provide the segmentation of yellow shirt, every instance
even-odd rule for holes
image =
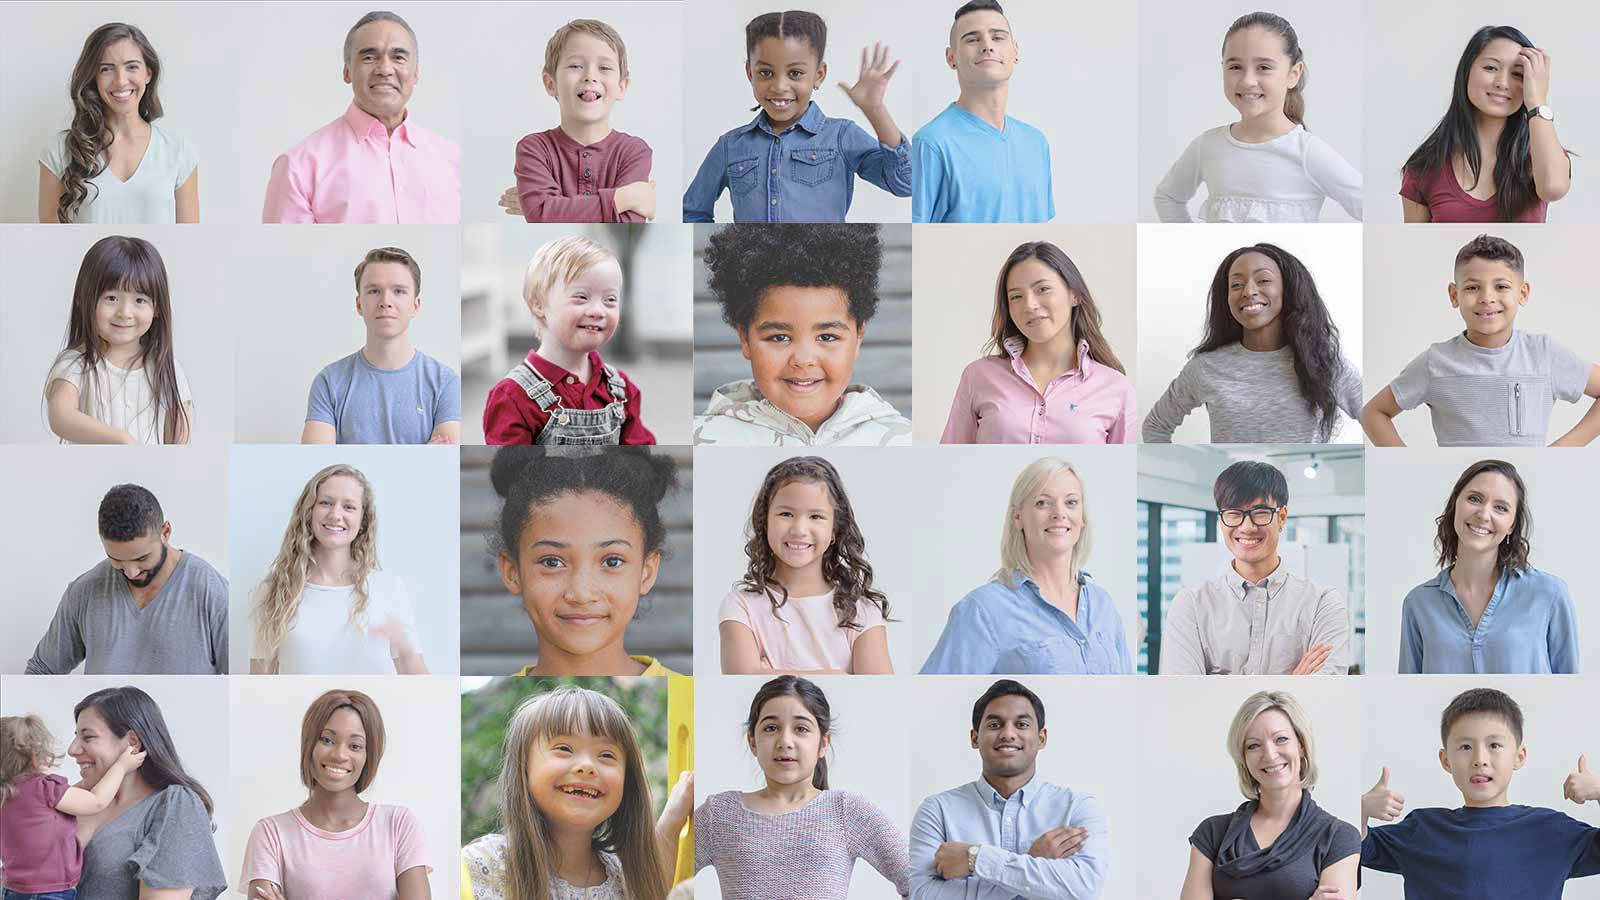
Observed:
[[[645,672],[639,673],[643,676],[670,676],[679,674],[660,664],[658,660],[652,657],[643,655],[630,655],[631,659],[646,666]],[[534,666],[530,665],[515,674],[521,676],[531,675]]]

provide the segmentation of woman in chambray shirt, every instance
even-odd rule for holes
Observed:
[[[1399,672],[1406,674],[1578,674],[1579,651],[1576,616],[1565,580],[1533,567],[1529,562],[1531,519],[1524,481],[1513,464],[1502,460],[1485,459],[1470,465],[1457,480],[1437,523],[1436,545],[1441,572],[1409,592],[1403,602]]]
[[[1091,548],[1083,482],[1069,461],[1048,456],[1029,465],[1015,479],[1003,521],[1000,568],[990,580],[969,593],[953,607],[941,637],[920,671],[924,674],[1132,674],[1132,663],[1120,617],[1109,593],[1093,582],[1082,568]]]

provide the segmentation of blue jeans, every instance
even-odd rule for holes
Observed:
[[[0,890],[0,900],[76,900],[76,888],[70,888],[65,890],[42,893],[26,894],[7,889]]]

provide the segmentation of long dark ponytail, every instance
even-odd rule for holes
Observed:
[[[764,706],[773,699],[784,696],[794,696],[803,704],[816,721],[821,737],[826,738],[832,733],[831,709],[826,696],[813,682],[795,675],[782,675],[767,682],[759,689],[752,700],[745,726],[746,736],[752,741]],[[828,790],[827,763],[825,754],[819,753],[812,779],[813,786],[820,790]]]

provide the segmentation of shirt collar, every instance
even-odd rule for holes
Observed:
[[[1022,359],[1022,354],[1028,344],[1026,338],[1020,335],[1011,335],[1002,341],[1001,346],[1012,362],[1013,371],[1025,378],[1030,385],[1035,384]],[[1074,378],[1080,382],[1086,380],[1098,363],[1091,358],[1087,339],[1080,338],[1077,347],[1078,364],[1076,368],[1065,373],[1060,378]]]
[[[539,375],[554,384],[562,383],[566,378],[575,374],[544,358],[534,350],[529,352],[525,359],[528,365]],[[586,387],[593,388],[603,377],[603,362],[598,352],[590,351],[587,356],[591,371]]]
[[[1222,576],[1230,591],[1236,599],[1241,599],[1245,596],[1247,587],[1255,586],[1234,570],[1231,558],[1225,565]],[[1257,583],[1265,586],[1266,591],[1270,594],[1276,593],[1283,585],[1290,575],[1288,568],[1281,557],[1278,567],[1261,582]]]
[[[818,103],[814,100],[809,102],[806,112],[799,119],[796,126],[813,135],[818,134],[826,122],[827,117],[822,112]],[[765,112],[761,111],[754,117],[747,129],[759,130],[771,135],[776,135],[771,126]]]
[[[590,144],[582,144],[565,132],[560,126],[551,130],[555,141],[560,146],[567,149],[576,149],[605,150],[609,148],[618,132],[613,128],[606,136]]]
[[[1024,808],[1029,807],[1041,787],[1045,784],[1039,776],[1036,770],[1032,779],[1012,794]],[[974,783],[979,795],[986,803],[1004,805],[1009,799],[1002,797],[996,789],[988,782],[986,778],[980,775],[979,779]]]
[[[343,119],[357,140],[372,138],[389,141],[389,134],[383,123],[360,108],[353,101],[345,112]],[[409,129],[409,111],[407,110],[406,117],[395,131],[394,135],[412,147],[416,146]]]

